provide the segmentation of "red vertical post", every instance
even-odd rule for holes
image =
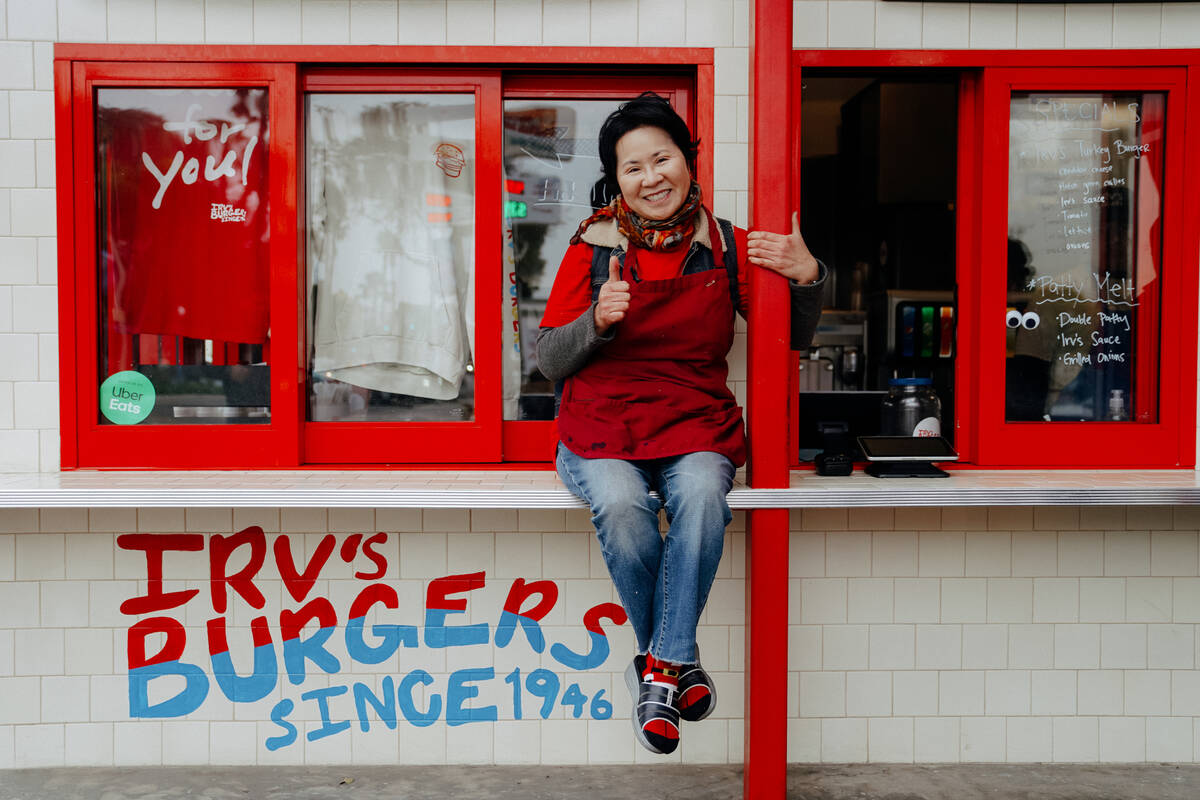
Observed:
[[[781,798],[785,796],[787,747],[788,510],[784,509],[750,510],[747,539],[744,798]],[[789,233],[792,168],[790,161],[792,0],[754,0],[750,31],[750,77],[749,172],[751,229]],[[750,306],[748,344],[748,387],[749,481],[754,488],[776,488],[788,486],[789,293],[783,277],[754,268],[750,277]]]

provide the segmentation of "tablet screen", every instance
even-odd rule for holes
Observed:
[[[940,436],[928,437],[898,436],[867,436],[857,438],[866,460],[917,460],[934,461],[957,460],[959,457],[946,439]]]

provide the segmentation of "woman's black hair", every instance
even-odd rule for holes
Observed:
[[[624,103],[605,120],[599,132],[598,143],[604,181],[612,197],[620,193],[617,177],[616,146],[622,136],[639,127],[656,127],[666,132],[683,154],[690,171],[694,174],[700,140],[691,138],[687,125],[666,99],[650,90]]]

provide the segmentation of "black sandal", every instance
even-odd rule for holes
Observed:
[[[694,722],[707,718],[715,708],[716,700],[716,690],[712,679],[699,663],[684,667],[679,678],[679,686],[676,702],[680,717],[685,721]]]
[[[633,703],[632,722],[636,738],[643,747],[656,754],[670,754],[678,747],[680,736],[679,722],[680,714],[675,704],[676,690],[664,684],[641,680],[645,664],[645,655],[637,655],[626,669],[625,676]]]

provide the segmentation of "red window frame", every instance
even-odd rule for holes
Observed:
[[[1198,261],[1200,257],[1200,199],[1181,188],[1200,179],[1200,50],[1114,51],[906,51],[793,50],[793,89],[798,93],[804,68],[873,69],[951,68],[960,71],[956,235],[958,318],[955,386],[956,416],[955,444],[962,457],[959,467],[1190,467],[1195,465]],[[1006,241],[1008,86],[1067,91],[1077,87],[1169,91],[1165,171],[1169,177],[1164,200],[1162,271],[1167,280],[1162,293],[1158,386],[1160,419],[1155,423],[1005,423],[1004,418],[1004,331],[986,324],[1004,291],[1004,251],[995,245]],[[803,134],[798,96],[793,105],[793,203],[799,208],[800,138]],[[774,379],[787,384],[792,432],[798,423],[795,353],[787,374]],[[789,436],[790,464],[799,467],[797,436]]]
[[[296,463],[298,444],[292,430],[297,423],[298,389],[295,379],[297,350],[279,345],[270,349],[272,422],[260,425],[101,425],[98,420],[99,396],[97,249],[95,198],[94,102],[96,89],[104,87],[148,88],[163,87],[266,87],[271,132],[268,144],[270,221],[269,262],[269,308],[273,340],[278,344],[295,339],[302,328],[294,311],[297,258],[294,232],[285,222],[295,210],[295,172],[285,155],[295,148],[295,86],[295,69],[291,65],[182,62],[159,64],[152,71],[138,64],[93,62],[74,63],[56,62],[58,168],[65,181],[58,194],[59,231],[60,381],[63,468],[94,466],[117,468],[166,467],[199,468],[227,466],[274,467]]]
[[[1075,91],[1166,92],[1164,173],[1168,176],[1182,174],[1185,129],[1186,69],[1162,67],[1121,67],[1117,68],[987,69],[982,76],[982,148],[987,153],[979,186],[982,225],[978,252],[981,269],[978,297],[979,370],[982,376],[995,376],[995,390],[978,392],[976,453],[980,463],[1009,466],[1029,462],[1028,443],[1037,442],[1037,460],[1052,466],[1179,466],[1186,462],[1194,449],[1196,341],[1194,322],[1189,337],[1184,326],[1185,306],[1196,307],[1196,264],[1186,265],[1181,257],[1185,177],[1162,181],[1161,248],[1157,286],[1146,290],[1148,312],[1160,314],[1157,357],[1146,357],[1146,346],[1133,342],[1139,353],[1136,383],[1156,386],[1159,398],[1156,422],[1012,422],[1005,420],[1004,361],[1004,329],[996,324],[997,310],[1005,308],[1009,165],[1008,125],[1011,93],[1025,91],[1070,92]],[[1192,401],[1186,412],[1192,447],[1185,447],[1182,400],[1188,394]],[[1191,365],[1190,393],[1181,391],[1180,376]],[[1138,331],[1154,325],[1152,317],[1139,320]]]
[[[500,73],[496,70],[454,71],[365,69],[360,71],[342,69],[306,71],[301,81],[303,94],[336,93],[472,94],[475,99],[475,214],[477,233],[474,241],[476,341],[474,351],[474,420],[459,422],[303,422],[303,450],[305,463],[373,463],[429,461],[430,454],[448,453],[458,462],[495,462],[500,460],[501,375],[499,342],[491,343],[483,332],[501,330],[500,308],[495,299],[500,296],[502,275],[495,265],[500,264],[502,243],[497,235],[485,235],[489,228],[483,220],[500,219],[501,149]],[[301,202],[297,227],[304,229],[305,203]],[[295,164],[302,174],[305,162],[302,148]],[[307,376],[308,366],[302,362],[301,367]],[[306,186],[302,177],[297,185]]]
[[[713,142],[713,54],[710,48],[654,48],[633,53],[627,48],[250,46],[246,47],[89,45],[57,44],[55,54],[58,189],[62,468],[242,468],[347,466],[378,467],[398,463],[417,468],[461,464],[544,467],[551,460],[556,436],[553,421],[502,421],[499,304],[502,255],[499,231],[503,97],[627,97],[649,88],[666,91],[705,143]],[[269,89],[271,241],[269,246],[271,345],[271,421],[265,425],[100,425],[97,419],[99,375],[95,212],[94,91],[102,87],[255,86]],[[476,417],[462,423],[312,423],[306,421],[306,280],[304,264],[303,97],[310,91],[473,92],[477,103],[476,273]],[[706,155],[700,162],[700,183],[711,196],[712,162]]]

